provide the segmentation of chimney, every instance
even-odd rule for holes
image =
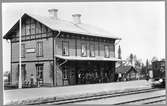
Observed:
[[[52,18],[56,18],[57,20],[58,16],[57,15],[58,9],[49,9],[48,12],[49,12],[49,16]]]
[[[81,18],[80,20],[81,14],[74,14],[72,15],[74,23],[76,24],[80,24],[81,22]]]

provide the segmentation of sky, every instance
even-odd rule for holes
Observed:
[[[151,60],[154,56],[160,59],[165,58],[165,2],[161,1],[157,2],[148,2],[143,2],[66,2],[40,3],[2,3],[2,13],[3,35],[12,27],[22,14],[26,12],[38,15],[44,16],[48,16],[48,10],[53,8],[58,9],[58,17],[64,20],[73,21],[72,14],[77,13],[81,14],[81,22],[88,24],[93,25],[108,31],[114,35],[122,39],[116,46],[115,53],[117,58],[118,45],[122,46],[121,47],[122,54],[122,59],[126,59],[131,53],[136,55],[139,60],[140,58],[144,64],[146,59]],[[10,71],[10,42],[6,40],[3,40],[3,71]]]

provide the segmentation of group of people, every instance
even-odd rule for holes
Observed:
[[[101,74],[97,72],[87,72],[83,73],[79,73],[78,76],[78,80],[80,84],[91,84],[96,83],[109,82],[109,78],[107,74],[107,73],[102,74],[104,75],[99,75]]]
[[[33,74],[31,74],[30,79],[31,80],[25,80],[24,83],[24,87],[37,87],[35,86],[40,87],[39,80],[38,76],[37,78],[36,85],[35,82],[35,78]]]

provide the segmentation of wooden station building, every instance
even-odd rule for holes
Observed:
[[[73,85],[82,84],[97,83],[114,82],[115,67],[115,63],[120,60],[115,57],[115,41],[121,39],[101,29],[82,23],[80,14],[73,14],[72,16],[74,20],[72,22],[59,19],[57,15],[58,9],[48,9],[49,16],[40,16],[26,13],[22,15],[21,19],[21,35],[22,40],[21,44],[22,76],[22,83],[24,84],[25,81],[29,81],[32,77],[34,80],[34,84],[47,85],[56,86]],[[13,27],[5,34],[4,39],[9,39],[11,42],[11,79],[12,85],[18,85],[19,75],[19,21],[17,21]]]

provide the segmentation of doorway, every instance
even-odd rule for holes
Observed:
[[[36,64],[36,76],[37,86],[43,85],[43,64]]]

